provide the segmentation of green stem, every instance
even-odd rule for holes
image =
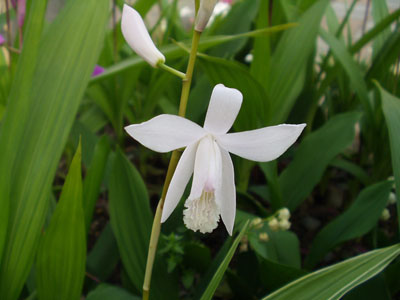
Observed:
[[[163,189],[161,198],[159,202],[153,222],[148,253],[145,275],[143,287],[143,300],[148,300],[149,298],[150,287],[152,271],[161,228],[161,218],[166,194],[173,175],[177,166],[181,153],[179,150],[174,150],[172,154],[169,165]],[[197,53],[201,32],[194,31],[192,42],[192,46],[185,78],[183,78],[182,88],[179,111],[179,116],[185,117],[188,100]]]
[[[184,79],[186,78],[186,74],[175,69],[163,63],[161,63],[157,65],[157,66],[164,70],[165,70],[176,76],[182,78],[180,79]]]

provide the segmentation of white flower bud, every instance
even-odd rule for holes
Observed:
[[[261,242],[265,242],[269,241],[269,237],[267,233],[265,232],[259,234],[259,239]]]
[[[290,229],[291,225],[291,221],[290,223],[287,219],[282,219],[284,220],[280,220],[279,223],[279,228],[282,230],[286,230]]]
[[[280,227],[278,220],[275,218],[271,219],[268,223],[268,225],[272,231],[278,231]]]
[[[125,4],[123,8],[121,27],[124,38],[132,49],[147,62],[155,68],[159,63],[164,63],[165,59],[164,55],[157,49],[152,40],[147,30],[143,20],[139,13],[135,10],[129,6]]]
[[[396,194],[392,192],[390,192],[388,200],[388,204],[395,204],[397,202],[396,198]]]
[[[263,227],[263,223],[262,219],[258,217],[258,218],[253,219],[251,224],[255,229],[259,229]]]
[[[287,220],[289,219],[291,215],[289,210],[287,208],[283,208],[279,210],[278,214],[278,218],[282,220]]]
[[[201,0],[199,9],[195,22],[195,30],[201,32],[203,31],[207,24],[213,12],[215,6],[218,1],[219,0]]]
[[[390,219],[390,213],[388,209],[386,207],[382,212],[382,214],[380,218],[382,221],[386,221]]]

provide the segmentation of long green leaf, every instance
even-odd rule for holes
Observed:
[[[262,300],[285,300],[289,299],[304,300],[314,299],[323,300],[338,300],[344,295],[352,289],[371,278],[380,272],[392,261],[400,254],[400,243],[396,245],[366,253],[326,268],[317,271],[303,277],[283,287],[277,291],[266,297]]]
[[[8,111],[15,111],[14,115],[18,115],[18,121],[27,116],[30,112],[25,107],[19,106],[17,101],[26,101],[29,96],[29,92],[34,74],[41,35],[44,23],[44,18],[48,1],[42,1],[37,1],[32,5],[27,22],[23,50],[19,59],[16,74],[14,79],[9,97],[9,101]],[[0,264],[4,247],[9,219],[10,199],[10,192],[12,176],[9,173],[16,158],[17,151],[9,150],[7,156],[6,151],[6,147],[10,147],[12,141],[20,131],[22,126],[17,126],[18,122],[16,123],[12,113],[8,112],[4,117],[0,131],[0,149],[2,149],[2,154],[0,158],[0,203],[2,208],[0,211]],[[4,114],[0,111],[0,117]]]
[[[373,116],[372,109],[369,100],[367,85],[364,80],[362,72],[359,65],[356,63],[346,48],[345,45],[334,36],[327,32],[321,29],[320,32],[321,37],[325,40],[330,47],[334,56],[345,71],[350,80],[351,86],[353,87],[365,109],[368,115],[372,121]]]
[[[324,172],[330,161],[352,143],[355,133],[355,124],[359,120],[361,115],[355,112],[351,112],[338,115],[329,120],[325,125],[305,138],[297,150],[294,159],[281,175],[279,179],[279,183],[283,194],[283,198],[290,210],[294,210],[311,192],[314,187],[320,180]]]
[[[83,190],[83,196],[84,194],[83,203],[85,218],[86,230],[89,231],[93,213],[94,208],[99,196],[101,184],[103,179],[108,156],[110,152],[110,145],[107,137],[103,136],[98,142],[95,148],[94,153],[90,167],[88,169],[86,177],[84,181]]]
[[[389,132],[390,145],[392,160],[392,166],[395,178],[395,181],[397,189],[397,210],[398,220],[400,220],[400,194],[399,190],[400,184],[400,138],[399,134],[400,130],[400,99],[392,95],[386,91],[377,83],[376,84],[380,92],[382,103],[383,111],[385,116],[386,122]]]
[[[329,1],[325,0],[321,0],[312,5],[301,17],[298,22],[299,26],[291,30],[284,33],[279,42],[271,59],[270,76],[271,79],[267,90],[269,98],[272,102],[271,123],[276,124],[285,121],[293,106],[297,97],[302,89],[306,64],[314,48],[319,26]]]
[[[349,209],[342,214],[322,229],[318,234],[314,240],[309,254],[307,257],[305,264],[310,269],[330,250],[335,246],[345,241],[359,237],[368,232],[376,225],[381,215],[383,210],[386,206],[392,186],[392,182],[386,181],[373,185],[363,190]]]
[[[88,0],[84,1],[76,0],[68,2],[58,17],[50,26],[40,42],[40,48],[31,86],[22,85],[27,96],[11,98],[2,129],[0,144],[2,150],[0,171],[6,173],[11,179],[9,194],[12,199],[6,245],[0,271],[0,298],[10,300],[17,298],[29,273],[37,247],[41,229],[44,223],[48,206],[48,194],[66,141],[86,86],[89,80],[99,53],[108,16],[109,2],[105,1]],[[0,198],[2,203],[8,199],[7,192],[0,187]]]
[[[149,204],[149,199],[145,185],[140,175],[133,165],[129,162],[119,149],[114,158],[109,184],[110,216],[110,222],[117,242],[121,257],[123,263],[130,280],[139,293],[142,289],[148,248],[152,222],[152,215]],[[150,299],[177,299],[177,286],[173,280],[173,276],[167,274],[163,264],[158,264],[156,258],[151,286],[157,288],[151,288],[150,295]]]
[[[201,298],[201,300],[211,300],[222,279],[225,272],[235,252],[237,247],[243,236],[246,232],[249,224],[248,220],[243,226],[240,232],[234,241],[228,252],[213,276]]]
[[[71,164],[60,198],[48,227],[42,237],[38,251],[36,267],[36,277],[38,297],[42,300],[80,300],[85,273],[86,248],[85,227],[85,222],[82,201],[81,149],[80,143]]]

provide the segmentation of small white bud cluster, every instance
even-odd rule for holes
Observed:
[[[286,230],[290,229],[291,225],[291,222],[289,221],[291,214],[290,216],[290,212],[287,208],[283,208],[279,210],[277,214],[277,217],[272,218],[268,223],[269,226],[272,231],[285,230]]]
[[[244,235],[241,240],[240,243],[239,248],[239,252],[246,252],[248,251],[248,247],[249,243],[247,235]]]
[[[381,217],[380,215],[380,220],[384,221],[388,221],[390,219],[391,215],[389,209],[386,207],[382,212]],[[390,205],[396,204],[397,200],[396,198],[396,194],[394,192],[390,192],[388,199],[387,206],[391,206]]]

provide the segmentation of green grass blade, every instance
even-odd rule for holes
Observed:
[[[386,17],[390,14],[389,13],[388,7],[386,1],[376,0],[372,0],[372,14],[374,21],[375,25],[381,21]],[[390,36],[391,32],[390,28],[387,28],[384,30],[378,35],[373,44],[373,57],[377,56],[376,55],[382,47],[389,36]]]
[[[105,1],[88,0],[84,1],[77,0],[68,2],[58,17],[50,26],[40,42],[39,52],[31,86],[27,87],[27,97],[11,98],[4,122],[0,139],[0,148],[2,149],[1,170],[11,177],[10,194],[12,198],[7,239],[0,271],[0,299],[13,300],[17,298],[29,273],[37,249],[40,233],[44,223],[48,207],[48,194],[65,144],[86,86],[90,78],[101,48],[105,28],[108,18],[109,2]],[[0,188],[0,200],[4,199],[4,190]]]
[[[355,135],[355,125],[361,117],[360,113],[352,112],[338,115],[329,120],[324,126],[308,135],[302,142],[296,152],[294,159],[286,169],[282,173],[279,178],[279,182],[282,192],[284,201],[292,212],[311,192],[313,188],[320,180],[326,168],[329,164],[331,160],[344,150],[347,146],[351,145]]]
[[[325,254],[335,246],[345,241],[359,237],[370,231],[377,223],[381,215],[383,210],[386,206],[392,186],[392,182],[386,181],[372,185],[363,190],[351,206],[342,214],[323,228],[317,235],[314,240],[309,254],[305,263],[306,267],[311,269]]]
[[[119,287],[106,284],[101,284],[95,289],[89,293],[87,298],[85,299],[88,300],[111,300],[109,299],[116,300],[140,300],[141,298],[132,295],[127,291]]]
[[[61,196],[49,225],[42,237],[38,251],[36,267],[36,276],[38,297],[42,300],[51,300],[55,299],[64,300],[79,300],[81,296],[81,292],[85,275],[86,246],[85,231],[85,222],[82,201],[81,149],[80,143],[72,162],[62,190]]]
[[[400,254],[400,244],[366,253],[326,268],[317,271],[300,278],[283,287],[277,291],[266,297],[262,300],[285,300],[289,299],[304,300],[314,299],[323,300],[338,300],[349,291],[359,285],[371,278],[380,272]]]
[[[243,226],[240,232],[236,238],[235,239],[232,245],[218,268],[215,273],[208,285],[200,300],[211,300],[222,279],[225,272],[235,252],[237,247],[243,236],[246,232],[249,224],[248,220]]]
[[[397,213],[399,222],[398,223],[400,227],[400,194],[399,190],[400,184],[400,134],[399,136],[400,128],[400,99],[394,96],[386,91],[376,82],[375,82],[381,95],[382,107],[389,133],[390,144],[392,163],[393,173],[394,171],[395,182],[397,189],[396,195],[397,197]]]

